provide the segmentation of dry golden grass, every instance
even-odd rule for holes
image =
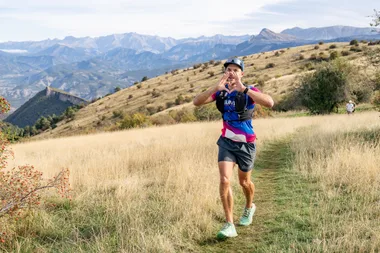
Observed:
[[[306,176],[318,180],[322,190],[317,199],[321,207],[312,211],[312,219],[314,224],[320,224],[317,242],[323,252],[377,252],[380,248],[380,136],[380,119],[378,114],[368,114],[368,118],[347,117],[340,120],[328,121],[313,128],[313,130],[303,131],[293,140],[292,147],[295,153],[295,167]]]
[[[223,215],[218,196],[218,186],[219,178],[216,160],[217,154],[216,140],[220,134],[221,122],[186,124],[90,135],[48,140],[12,145],[17,158],[10,165],[32,164],[49,176],[53,175],[59,168],[68,167],[71,171],[70,179],[74,189],[74,202],[81,203],[79,210],[75,210],[76,216],[87,219],[96,207],[104,208],[101,218],[112,224],[119,246],[120,252],[174,252],[180,250],[197,250],[196,242],[213,236],[215,232],[215,218],[223,222]],[[379,145],[375,148],[361,143],[341,143],[336,147],[325,148],[326,136],[338,136],[339,132],[380,126],[378,113],[370,112],[351,116],[343,115],[290,118],[262,119],[253,121],[258,135],[258,152],[265,142],[292,134],[302,137],[295,139],[294,149],[298,153],[297,168],[310,177],[319,177],[327,196],[335,197],[337,189],[330,186],[343,185],[360,196],[368,192],[369,200],[361,199],[362,207],[369,208],[370,202],[380,192]],[[344,238],[327,237],[331,224],[326,223],[320,236],[323,243],[333,243],[338,251],[341,246],[351,250],[361,240],[356,228],[371,226],[370,221],[363,213],[362,224],[357,220],[351,223],[343,222],[338,229],[348,232]],[[92,242],[91,249],[107,253],[107,237],[111,232],[102,226]],[[63,229],[54,225],[53,218],[47,214],[41,216],[41,230]],[[326,213],[315,214],[314,219],[325,221],[332,208],[326,205]],[[318,158],[308,156],[307,150],[317,150]],[[374,229],[377,236],[372,239],[379,243],[379,229]],[[79,239],[69,243],[74,246],[84,242]],[[331,151],[327,159],[322,158],[326,149]],[[376,212],[378,206],[373,206],[368,212]]]
[[[174,103],[177,96],[181,95],[185,97],[192,98],[203,90],[216,84],[221,76],[223,64],[216,65],[208,64],[208,67],[201,72],[202,67],[195,69],[191,68],[178,70],[178,73],[174,75],[170,73],[153,78],[139,84],[140,88],[136,85],[101,99],[85,107],[77,113],[74,120],[68,122],[60,123],[56,129],[47,131],[35,137],[37,139],[43,139],[60,136],[65,136],[92,133],[109,129],[118,119],[112,117],[114,111],[120,111],[127,113],[142,111],[147,107],[161,108],[166,109],[168,102]],[[323,52],[325,56],[329,56],[332,51],[347,51],[351,48],[346,41],[342,43],[328,43],[319,46],[319,49],[314,49],[314,45],[308,45],[256,54],[243,57],[245,62],[245,74],[243,81],[248,84],[257,86],[258,79],[266,81],[263,87],[258,86],[261,90],[273,96],[277,101],[280,100],[297,86],[297,76],[305,73],[308,71],[304,64],[310,63],[309,59],[312,54],[318,55]],[[343,57],[352,62],[362,62],[363,52],[356,53],[351,52],[351,55]],[[275,68],[266,68],[267,63],[275,63]],[[335,44],[338,47],[334,49],[329,49],[331,44]],[[303,61],[298,59],[301,53],[304,57]],[[211,71],[215,73],[213,77],[208,74]],[[192,106],[191,102],[181,106]],[[152,96],[153,90],[159,96]],[[275,56],[275,52],[281,52],[279,56]],[[177,109],[175,106],[169,109]]]

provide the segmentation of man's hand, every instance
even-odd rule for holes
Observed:
[[[236,91],[241,92],[243,92],[246,88],[242,82],[241,83],[241,78],[237,73],[232,71],[231,74],[234,80],[235,80],[234,85],[230,91],[229,91],[230,93],[236,90]]]
[[[227,89],[225,85],[226,85],[226,82],[229,76],[229,73],[227,72],[225,72],[217,85],[217,91],[221,91],[224,90],[228,92],[229,94],[231,91]]]

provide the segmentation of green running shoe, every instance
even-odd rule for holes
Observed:
[[[237,233],[234,224],[232,223],[226,222],[223,227],[217,234],[217,238],[220,239],[224,239],[232,237],[236,237],[237,235]]]
[[[255,212],[256,208],[255,204],[253,202],[251,208],[245,208],[243,214],[241,218],[240,217],[239,225],[246,226],[250,225],[252,222],[252,218]]]

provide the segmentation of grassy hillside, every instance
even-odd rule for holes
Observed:
[[[74,98],[75,101],[80,102],[87,103],[85,100],[75,97],[66,92],[57,89],[49,88],[51,93],[49,96],[47,93],[47,88],[41,91],[6,118],[5,121],[11,123],[20,127],[24,127],[28,125],[32,127],[41,116],[47,117],[47,116],[55,114],[57,116],[62,114],[68,107],[74,105],[74,103],[66,99],[70,98]],[[60,98],[63,95],[65,99]]]
[[[147,80],[103,98],[82,109],[76,114],[75,119],[69,122],[63,122],[55,129],[42,134],[38,138],[74,135],[84,133],[89,133],[114,129],[116,122],[121,120],[115,114],[125,114],[137,112],[141,112],[152,116],[161,115],[175,109],[186,107],[192,108],[191,100],[195,95],[217,83],[221,76],[223,63],[212,61],[186,69],[174,70],[170,73]],[[243,81],[247,84],[256,86],[263,91],[273,96],[276,102],[281,101],[285,96],[293,91],[297,85],[297,77],[312,70],[317,63],[329,57],[332,52],[337,52],[339,56],[360,66],[364,52],[350,51],[351,47],[346,41],[345,43],[332,43],[317,45],[309,45],[256,54],[243,57],[246,67]],[[181,95],[183,100],[189,102],[176,106],[176,99]],[[361,42],[358,47],[352,49],[362,49],[367,45]]]
[[[217,147],[215,143],[220,134],[221,122],[193,123],[47,140],[13,145],[16,157],[9,165],[33,164],[49,178],[62,167],[71,169],[70,180],[74,190],[72,203],[49,196],[41,207],[16,223],[17,236],[13,241],[0,245],[0,251],[7,252],[268,252],[378,252],[380,248],[379,198],[380,194],[380,151],[379,138],[380,124],[377,112],[368,112],[350,116],[338,115],[290,118],[255,119],[254,124],[258,136],[257,147],[258,151],[253,178],[256,185],[255,201],[257,209],[252,226],[246,227],[237,227],[238,237],[225,241],[214,240],[216,233],[224,221],[218,190]],[[235,200],[234,218],[236,222],[243,211],[244,199],[238,181],[236,169],[232,181]]]

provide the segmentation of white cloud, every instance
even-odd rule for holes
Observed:
[[[0,0],[0,18],[3,22],[0,26],[0,40],[39,40],[56,37],[62,38],[69,35],[78,37],[107,35],[115,33],[121,33],[132,32],[178,38],[219,34],[232,35],[251,34],[258,33],[264,26],[277,31],[296,26],[313,26],[343,24],[363,26],[365,17],[361,19],[356,5],[346,1],[342,8],[334,8],[343,4],[343,0],[332,3],[325,0],[318,1],[282,0],[257,1],[243,0],[238,1],[216,0],[207,1],[203,0],[182,1],[178,0],[162,0],[153,4],[151,0],[132,1],[128,0],[66,0],[60,3],[50,0],[35,0],[31,1],[19,0],[8,1]],[[330,4],[335,12],[328,11],[324,13],[318,10],[331,10]],[[368,14],[371,14],[373,6],[369,6]]]

